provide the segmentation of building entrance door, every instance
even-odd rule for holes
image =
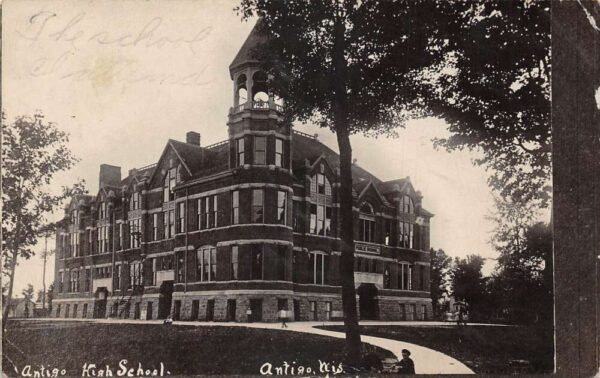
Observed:
[[[166,319],[171,312],[172,299],[173,287],[173,281],[165,281],[161,283],[160,292],[161,295],[159,299],[158,312],[158,319]]]
[[[214,321],[214,299],[207,300],[206,321]]]
[[[255,322],[260,321],[262,321],[262,299],[250,299],[250,308],[252,313],[251,316],[251,321]]]
[[[96,299],[94,302],[93,318],[106,318],[107,296],[107,288],[98,288],[95,295]],[[67,312],[67,318],[68,316],[68,310]]]
[[[234,299],[229,299],[227,302],[227,320],[230,321],[235,321],[236,319],[236,300]]]
[[[363,284],[359,286],[357,291],[359,298],[360,319],[371,320],[378,320],[378,304],[377,300],[378,290],[374,284]]]
[[[301,319],[300,316],[300,305],[299,300],[295,300],[293,301],[294,313],[294,319],[295,321],[299,321]]]

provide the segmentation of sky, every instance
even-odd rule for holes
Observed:
[[[4,3],[2,48],[3,54],[2,99],[8,122],[18,115],[30,115],[39,110],[60,129],[70,133],[69,147],[81,160],[71,171],[55,176],[53,191],[80,178],[84,179],[91,194],[97,193],[99,166],[104,163],[120,166],[124,177],[129,169],[157,162],[168,139],[185,140],[186,131],[200,132],[202,146],[227,139],[227,112],[233,101],[233,85],[227,68],[253,26],[253,21],[243,22],[233,10],[237,3],[223,0],[183,1],[21,1],[9,0]],[[445,124],[436,118],[409,122],[405,129],[398,130],[398,138],[371,139],[359,135],[352,137],[353,152],[358,164],[385,181],[409,176],[415,188],[423,193],[423,207],[435,214],[431,227],[431,247],[444,249],[451,257],[477,254],[492,259],[498,255],[488,243],[493,225],[485,218],[493,209],[493,196],[486,183],[488,173],[470,163],[475,154],[465,151],[449,153],[435,150],[430,139],[448,135]],[[42,260],[38,255],[29,260],[19,262],[14,291],[18,296],[29,282],[38,290],[42,287]],[[309,125],[298,125],[297,129],[311,134],[318,133],[322,142],[337,150],[335,135],[327,130]],[[47,285],[52,281],[54,261],[52,257],[47,264]],[[485,273],[491,272],[494,260],[487,260]],[[57,220],[63,215],[60,210],[48,220]],[[39,251],[44,249],[43,240],[35,248]],[[55,248],[52,239],[48,248]]]

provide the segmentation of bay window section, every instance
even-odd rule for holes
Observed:
[[[277,220],[279,224],[286,225],[287,213],[286,209],[287,207],[287,192],[282,191],[278,191],[277,206]]]
[[[232,192],[232,206],[231,223],[234,224],[239,224],[239,192],[240,191],[236,190]]]
[[[283,140],[276,137],[275,142],[275,166],[279,167],[283,167]]]
[[[239,250],[238,246],[232,246],[231,249],[231,257],[230,276],[230,280],[237,280],[238,278],[238,274],[239,254]]]
[[[252,259],[251,266],[251,280],[263,280],[263,262],[264,252],[262,244],[253,244],[252,246],[251,255]]]
[[[266,163],[266,137],[262,136],[255,136],[254,139],[254,164],[259,165],[265,165]]]
[[[252,223],[264,223],[264,189],[254,189],[252,192]]]
[[[236,166],[240,166],[244,165],[245,161],[244,144],[244,139],[243,137],[236,140]]]

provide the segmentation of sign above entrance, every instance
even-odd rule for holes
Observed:
[[[380,254],[380,247],[372,245],[368,245],[366,244],[355,243],[355,251],[358,252],[376,254]]]

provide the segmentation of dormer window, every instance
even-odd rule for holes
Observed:
[[[174,192],[173,190],[176,184],[176,179],[177,175],[176,168],[170,168],[165,175],[163,193],[163,201],[168,202],[174,200]]]
[[[359,233],[358,237],[360,241],[375,243],[375,226],[376,225],[375,214],[373,207],[369,202],[365,202],[360,206],[359,223]]]

